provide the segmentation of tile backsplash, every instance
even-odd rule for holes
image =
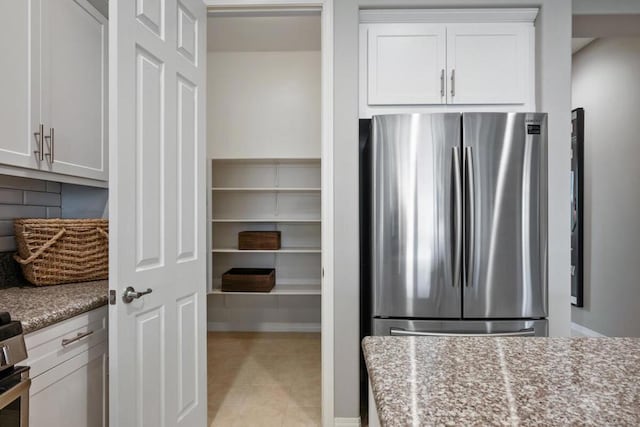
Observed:
[[[22,217],[37,218],[57,218],[62,216],[61,207],[61,183],[12,176],[0,175],[0,252],[14,251],[16,248],[13,227],[13,219]]]

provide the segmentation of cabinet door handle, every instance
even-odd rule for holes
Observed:
[[[455,96],[455,69],[452,69],[451,76],[451,95],[452,97]]]
[[[54,152],[55,140],[54,133],[55,129],[53,128],[54,127],[50,128],[50,134],[44,138],[48,140],[47,146],[48,144],[49,153],[46,154],[47,158],[52,165],[54,162]]]
[[[445,95],[445,89],[444,85],[445,75],[445,70],[443,69],[441,70],[440,81],[440,89],[441,97],[444,97]]]
[[[39,131],[34,133],[34,135],[36,139],[37,146],[37,150],[34,150],[33,152],[38,160],[41,161],[44,159],[43,143],[44,133],[44,125],[40,123],[39,127]]]
[[[65,347],[71,344],[89,336],[93,334],[93,330],[90,330],[84,333],[78,333],[75,337],[68,339],[63,339],[61,343],[63,347]]]

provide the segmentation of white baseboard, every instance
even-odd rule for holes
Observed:
[[[242,322],[208,322],[207,326],[208,331],[225,332],[237,332],[241,331],[254,332],[321,332],[321,323],[297,323],[263,322],[256,323]]]
[[[571,324],[571,337],[605,337],[607,336],[600,333],[573,322]]]
[[[356,418],[334,418],[334,426],[337,427],[360,427],[361,425],[361,421],[359,417],[354,417]]]

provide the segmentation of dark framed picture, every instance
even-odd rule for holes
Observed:
[[[571,304],[578,307],[583,307],[584,303],[583,280],[583,203],[584,181],[584,109],[578,108],[572,111],[571,155],[571,268]]]

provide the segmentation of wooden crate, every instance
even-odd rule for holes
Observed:
[[[270,292],[275,285],[275,269],[271,268],[233,268],[222,274],[222,291],[227,292]]]
[[[281,247],[281,231],[243,231],[238,233],[238,248],[241,250],[279,250]]]

